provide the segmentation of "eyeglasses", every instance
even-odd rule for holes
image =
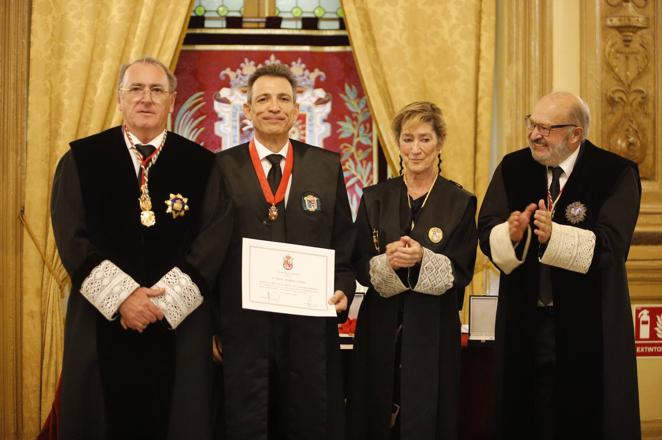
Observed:
[[[549,136],[552,130],[555,129],[569,127],[577,127],[577,124],[563,124],[549,125],[538,123],[531,119],[531,115],[525,115],[525,122],[527,125],[527,129],[530,134],[533,130],[537,128],[539,133],[544,137]]]
[[[132,85],[127,88],[120,88],[119,90],[126,93],[131,99],[138,99],[142,98],[145,94],[145,92],[149,92],[150,95],[153,100],[160,100],[170,93],[170,92],[163,87],[158,85],[150,86]]]

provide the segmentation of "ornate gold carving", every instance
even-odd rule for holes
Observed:
[[[643,178],[654,178],[654,158],[652,145],[654,145],[654,115],[648,109],[653,103],[654,96],[649,93],[654,84],[654,73],[649,68],[653,54],[653,45],[648,35],[651,21],[646,13],[650,14],[647,0],[607,0],[607,4],[616,10],[606,11],[605,22],[607,36],[604,48],[605,63],[608,68],[604,81],[606,111],[604,115],[603,136],[609,149],[638,163]]]

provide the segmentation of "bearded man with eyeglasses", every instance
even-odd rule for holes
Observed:
[[[164,64],[154,58],[141,58],[120,69],[117,97],[124,124],[74,142],[57,166],[52,193],[52,222],[59,253],[72,282],[67,311],[58,434],[64,439],[206,439],[211,437],[211,315],[207,295],[217,269],[216,259],[208,257],[212,249],[223,249],[223,220],[229,211],[221,208],[217,213],[217,223],[209,222],[201,229],[203,200],[213,155],[197,144],[166,130],[168,115],[173,109],[176,93],[176,79]]]
[[[496,439],[530,438],[535,439],[639,439],[640,429],[634,337],[625,265],[640,207],[641,188],[638,168],[635,163],[595,146],[587,138],[590,121],[589,109],[579,97],[563,92],[556,92],[541,98],[526,119],[529,147],[507,154],[495,170],[479,214],[478,224],[481,249],[501,271],[496,326],[495,407],[493,425]]]

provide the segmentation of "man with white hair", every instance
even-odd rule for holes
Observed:
[[[211,389],[212,383],[210,289],[220,262],[214,255],[224,251],[223,240],[229,237],[229,206],[218,201],[214,220],[201,220],[212,217],[203,212],[203,199],[214,156],[199,145],[166,130],[168,115],[173,110],[176,92],[176,78],[162,62],[152,58],[141,58],[120,68],[117,97],[124,124],[72,142],[69,150],[59,162],[54,178],[51,214],[59,254],[72,282],[67,311],[58,431],[61,439],[207,439],[211,437]]]
[[[501,271],[496,329],[495,417],[493,422],[496,438],[509,439],[518,438],[561,439],[578,438],[631,439],[640,438],[638,398],[633,329],[625,264],[639,211],[641,188],[637,164],[599,148],[586,139],[590,122],[589,108],[579,97],[565,92],[555,92],[541,98],[527,118],[529,147],[507,154],[495,171],[480,211],[478,222],[481,249]]]

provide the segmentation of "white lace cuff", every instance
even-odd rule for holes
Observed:
[[[198,287],[187,274],[183,272],[178,268],[174,267],[159,280],[152,288],[165,288],[165,294],[157,297],[150,297],[151,301],[161,309],[165,317],[172,329],[174,329],[192,312],[203,302],[203,298]]]
[[[531,231],[530,227],[527,228],[525,245],[521,261],[517,257],[510,236],[508,224],[507,221],[492,228],[489,239],[490,241],[490,249],[493,262],[500,268],[503,273],[509,274],[524,262],[527,254],[531,238]]]
[[[371,282],[376,291],[383,297],[387,298],[408,290],[389,263],[386,254],[381,254],[371,258],[369,265],[369,273]]]
[[[82,283],[80,292],[107,320],[114,320],[119,307],[124,300],[140,285],[118,267],[109,260],[104,260],[92,270]]]
[[[591,231],[568,225],[563,225],[553,222],[552,232],[543,256],[539,260],[541,263],[560,268],[584,274],[587,273],[592,261],[595,248],[596,235]]]
[[[416,292],[434,295],[440,295],[446,292],[452,287],[454,280],[451,261],[448,257],[442,254],[437,254],[427,248],[423,248],[423,256],[417,284],[413,289]]]

